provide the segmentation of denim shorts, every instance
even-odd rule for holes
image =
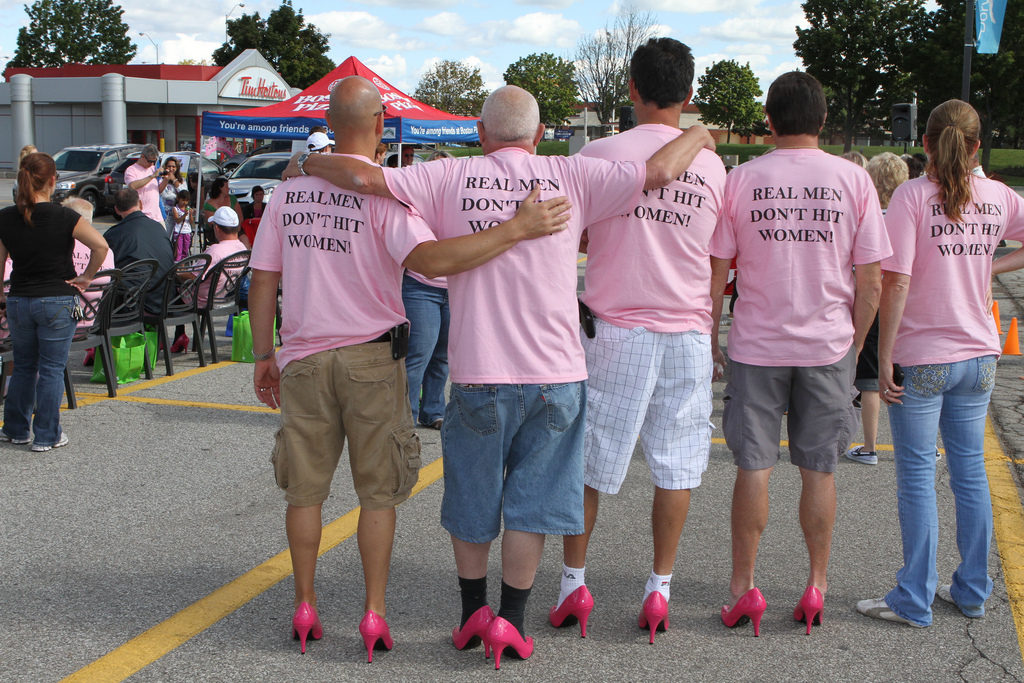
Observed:
[[[445,489],[442,504],[441,525],[455,537],[470,543],[487,543],[499,535],[503,517],[505,529],[543,534],[576,535],[583,533],[583,440],[586,394],[584,381],[560,384],[488,385],[453,384],[442,428]]]

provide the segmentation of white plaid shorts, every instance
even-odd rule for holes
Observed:
[[[583,338],[589,377],[584,448],[586,485],[603,493],[616,494],[624,480],[638,437],[651,471],[652,482],[659,488],[678,490],[698,487],[707,465],[710,451],[712,398],[711,382],[713,365],[709,335],[696,332],[654,333],[641,327],[626,329],[598,320],[595,339]]]

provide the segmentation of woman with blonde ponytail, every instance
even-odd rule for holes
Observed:
[[[981,618],[993,584],[987,572],[992,530],[992,512],[983,454],[985,423],[1000,347],[988,302],[995,250],[1001,239],[1024,240],[1024,200],[1004,184],[971,173],[980,143],[980,123],[976,111],[966,102],[952,99],[936,107],[929,117],[923,143],[929,158],[924,176],[902,184],[894,191],[885,220],[894,255],[882,262],[883,286],[880,309],[879,358],[879,386],[882,400],[888,404],[893,440],[904,566],[897,574],[897,585],[882,598],[859,601],[856,609],[867,616],[924,628],[932,623],[932,601],[936,596],[957,606],[966,617]],[[937,433],[941,432],[956,508],[956,538],[961,561],[949,584],[939,586],[936,565],[938,525],[935,483]],[[1020,250],[996,261],[996,272],[1024,266],[1024,255]]]
[[[69,440],[60,428],[59,409],[63,387],[63,373],[76,324],[74,314],[78,304],[78,294],[88,286],[99,268],[108,249],[104,238],[77,212],[49,201],[57,181],[54,160],[46,154],[30,153],[20,162],[16,206],[0,209],[0,264],[5,264],[9,255],[13,263],[11,274],[3,273],[2,279],[10,278],[10,291],[6,298],[0,290],[0,308],[6,308],[10,337],[13,343],[14,368],[4,406],[4,418],[0,441],[16,444],[32,443],[31,451],[42,452],[66,445]],[[71,258],[76,238],[88,247],[91,253],[88,266],[82,275],[77,275]]]

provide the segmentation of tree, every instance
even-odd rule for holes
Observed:
[[[125,64],[136,55],[136,47],[128,37],[129,27],[122,21],[123,9],[113,4],[113,0],[38,0],[25,8],[30,24],[18,30],[16,53],[8,65],[14,67],[53,67],[71,63],[108,64]]]
[[[469,66],[452,60],[442,60],[423,75],[414,93],[415,98],[440,110],[463,116],[478,116],[488,94],[484,87],[479,68]]]
[[[1019,146],[1024,128],[1024,107],[1020,106],[1020,93],[1024,83],[1020,65],[1024,57],[1024,7],[1018,2],[1008,2],[1006,6],[998,54],[973,54],[970,87],[970,102],[978,112],[982,126],[982,164],[988,171],[991,148],[997,141],[1004,145]],[[938,0],[936,10],[928,14],[926,31],[920,36],[920,45],[915,44],[910,60],[919,102],[918,115],[919,129],[923,131],[930,111],[945,100],[961,97],[964,11],[964,4],[945,0]]]
[[[572,62],[562,59],[550,53],[541,53],[528,55],[511,64],[504,73],[504,78],[507,84],[519,86],[533,94],[538,101],[541,121],[549,125],[559,125],[573,114],[578,100],[578,90],[575,78],[575,68]]]
[[[845,152],[851,149],[853,136],[862,129],[868,119],[878,117],[891,103],[902,100],[910,82],[910,75],[906,69],[907,54],[914,42],[922,41],[926,17],[922,0],[806,0],[802,6],[810,28],[798,29],[794,49],[803,62],[808,73],[816,77],[829,91],[829,116],[842,131]]]
[[[580,94],[585,102],[593,103],[599,120],[604,123],[611,121],[618,105],[629,103],[628,85],[629,75],[629,62],[635,49],[653,36],[656,17],[650,12],[639,12],[633,5],[626,5],[619,13],[612,28],[606,27],[591,36],[582,38],[577,45],[576,60],[576,75]]]
[[[703,120],[721,126],[725,126],[727,130],[727,143],[731,141],[731,133],[734,129],[743,134],[749,134],[763,118],[762,105],[755,99],[763,94],[757,78],[748,63],[742,66],[732,60],[723,60],[713,63],[698,80],[699,86],[694,104],[699,108]]]
[[[291,87],[305,88],[317,81],[333,69],[336,65],[327,56],[329,34],[322,33],[313,25],[307,24],[301,10],[296,12],[292,5],[292,0],[283,0],[282,4],[263,20],[257,12],[227,21],[227,32],[230,39],[213,53],[214,65],[225,66],[245,49],[257,49],[280,74]]]

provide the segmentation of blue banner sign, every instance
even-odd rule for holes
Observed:
[[[980,54],[994,54],[998,52],[999,45],[1006,5],[1006,0],[976,0],[976,51]]]

